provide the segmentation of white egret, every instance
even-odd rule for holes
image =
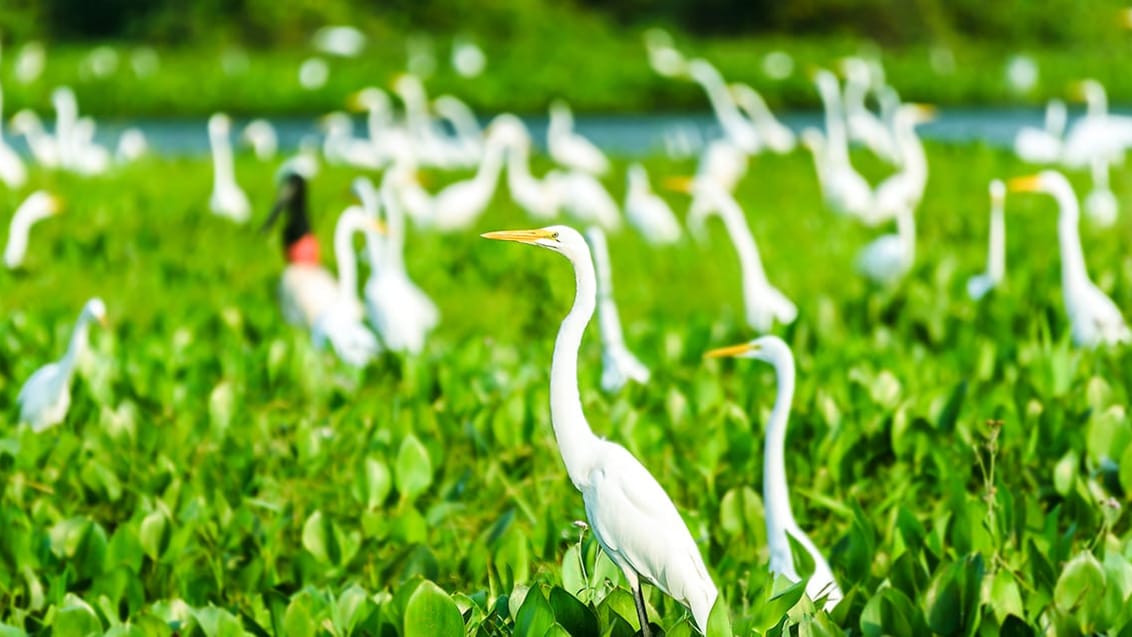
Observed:
[[[650,243],[660,245],[674,243],[680,239],[681,233],[680,225],[667,202],[652,191],[649,182],[649,177],[644,166],[638,163],[634,163],[629,166],[627,175],[628,185],[625,203],[625,215],[628,220]]]
[[[824,609],[829,612],[841,601],[843,595],[828,563],[818,548],[798,524],[792,512],[785,466],[785,445],[786,431],[796,380],[794,358],[789,346],[777,336],[767,335],[744,344],[716,349],[708,352],[705,357],[736,357],[756,359],[772,364],[776,372],[777,393],[771,414],[766,426],[766,440],[764,449],[763,494],[765,509],[765,522],[770,559],[769,570],[794,582],[801,580],[794,561],[790,538],[799,543],[810,555],[814,563],[814,571],[806,585],[806,593],[814,601],[825,598]]]
[[[1067,110],[1064,102],[1057,99],[1051,99],[1046,106],[1044,127],[1040,128],[1027,126],[1020,129],[1014,140],[1014,150],[1017,156],[1024,161],[1042,164],[1055,162],[1060,158],[1063,147],[1063,138],[1067,121]]]
[[[914,265],[916,236],[915,213],[912,209],[906,206],[899,211],[896,216],[897,233],[893,234],[886,234],[876,239],[861,250],[857,256],[856,263],[857,271],[878,285],[887,286],[894,284],[905,276]]]
[[[697,191],[701,205],[690,213],[688,223],[693,228],[702,227],[708,215],[714,212],[719,215],[725,226],[738,256],[742,278],[744,307],[747,324],[757,331],[765,332],[771,329],[775,321],[785,324],[792,323],[797,316],[797,307],[787,296],[770,283],[762,263],[758,248],[744,213],[731,194],[714,184],[707,184]],[[702,230],[693,230],[693,234],[702,235]]]
[[[1132,117],[1109,114],[1107,107],[1107,97],[1103,85],[1094,80],[1084,80],[1073,85],[1074,94],[1084,98],[1087,103],[1087,114],[1078,120],[1066,135],[1061,160],[1064,165],[1071,168],[1088,168],[1094,158],[1099,157],[1113,163],[1122,163],[1124,154],[1128,147],[1132,145]]]
[[[527,129],[515,115],[505,113],[498,116],[492,121],[492,127],[498,130],[502,140],[506,144],[507,160],[507,182],[512,199],[531,216],[540,219],[550,219],[558,214],[561,198],[552,179],[538,179],[531,174],[529,163],[531,140]]]
[[[384,208],[387,234],[383,239],[373,232],[366,233],[368,255],[371,265],[371,274],[363,289],[366,316],[387,348],[397,352],[420,353],[423,349],[427,334],[439,323],[439,311],[429,297],[408,277],[403,258],[404,234],[404,216],[396,190],[396,178],[393,174],[396,168],[391,168],[386,174],[379,193],[367,177],[355,178],[352,188],[368,214],[376,218]]]
[[[496,129],[490,129],[488,134],[482,158],[475,174],[472,178],[450,184],[433,197],[433,210],[428,224],[441,231],[452,231],[469,227],[485,211],[495,193],[503,165],[503,157],[506,143]]]
[[[766,147],[777,153],[783,154],[791,152],[796,147],[796,139],[792,130],[778,121],[768,107],[765,101],[759,93],[749,85],[737,82],[730,85],[731,94],[738,108],[745,112],[755,128],[759,137]]]
[[[365,325],[362,319],[363,313],[357,290],[357,258],[352,244],[355,233],[380,230],[379,222],[370,216],[360,206],[349,206],[340,216],[335,226],[334,247],[338,270],[337,293],[332,303],[323,308],[315,319],[311,330],[312,342],[319,349],[329,343],[339,358],[344,362],[355,367],[363,367],[380,353],[380,346],[375,336]]]
[[[376,87],[369,86],[350,95],[347,99],[348,108],[353,111],[365,111],[367,115],[366,124],[369,142],[377,156],[383,163],[393,156],[388,135],[395,126],[393,112],[392,101],[387,92]]]
[[[478,45],[467,39],[458,38],[453,41],[451,56],[451,65],[461,77],[472,78],[479,76],[483,71],[486,65],[486,55]]]
[[[1053,196],[1059,206],[1058,234],[1061,256],[1062,293],[1071,328],[1072,339],[1077,346],[1092,347],[1132,341],[1132,335],[1119,309],[1111,299],[1092,282],[1088,275],[1078,228],[1080,214],[1077,199],[1067,179],[1059,171],[1047,170],[1034,175],[1016,178],[1007,182],[1008,190],[1016,192],[1041,192]]]
[[[58,150],[58,156],[61,165],[66,168],[73,168],[70,162],[74,157],[74,127],[78,117],[78,108],[77,101],[73,92],[68,86],[61,86],[52,91],[51,99],[56,113],[56,124],[54,134]]]
[[[250,145],[257,159],[264,161],[268,161],[274,158],[278,148],[278,138],[274,126],[266,119],[258,118],[252,120],[243,128],[240,139]]]
[[[974,300],[978,300],[1000,284],[1005,275],[1005,226],[1004,211],[1005,185],[1000,179],[995,179],[990,182],[989,190],[991,205],[989,228],[987,271],[971,277],[967,280],[967,290],[970,297]]]
[[[1096,225],[1102,227],[1110,227],[1116,222],[1119,211],[1119,204],[1109,184],[1109,163],[1103,157],[1093,157],[1090,163],[1093,182],[1093,187],[1085,199],[1084,206],[1086,216]]]
[[[573,131],[573,115],[568,105],[563,100],[554,100],[550,106],[550,119],[547,132],[548,150],[554,161],[567,168],[597,175],[605,175],[610,168],[608,159],[592,142]]]
[[[353,135],[353,122],[348,114],[336,111],[323,116],[319,123],[326,133],[323,142],[323,154],[328,162],[347,165],[366,170],[376,170],[385,166],[387,162],[369,138],[358,138]]]
[[[863,59],[855,57],[843,58],[841,65],[846,77],[844,100],[847,133],[850,140],[860,141],[880,158],[891,164],[901,164],[902,157],[893,134],[883,120],[866,107],[866,99],[872,83],[872,74],[868,63]]]
[[[139,128],[131,127],[122,131],[118,139],[114,154],[115,160],[119,163],[127,163],[135,161],[148,152],[148,143],[144,134]]]
[[[642,384],[647,383],[650,373],[647,367],[629,350],[624,341],[619,315],[613,298],[612,275],[612,267],[605,235],[600,227],[592,226],[586,230],[586,239],[592,250],[597,281],[597,309],[602,345],[602,355],[603,369],[601,383],[604,390],[608,392],[617,392],[630,380]]]
[[[10,222],[8,238],[4,251],[4,264],[9,269],[15,269],[21,265],[26,254],[28,244],[30,228],[39,221],[62,211],[62,203],[60,198],[41,190],[31,193],[16,210]]]
[[[934,108],[918,104],[903,104],[896,109],[893,120],[893,130],[900,158],[901,170],[880,183],[873,193],[874,206],[859,218],[871,225],[896,217],[906,208],[913,210],[917,209],[922,200],[928,176],[928,166],[925,151],[915,131],[916,125],[929,121],[934,115]]]
[[[224,216],[242,224],[250,217],[251,207],[246,194],[236,181],[232,151],[229,138],[230,119],[222,113],[216,113],[208,121],[208,131],[214,166],[214,176],[213,189],[210,198],[210,208],[213,213]]]
[[[23,161],[15,151],[8,145],[3,136],[3,90],[0,86],[0,180],[6,183],[9,188],[15,189],[20,188],[27,182],[27,171]]]
[[[440,95],[433,100],[433,107],[440,120],[447,120],[456,136],[448,144],[451,157],[450,163],[465,166],[473,166],[481,161],[484,151],[484,132],[470,107],[457,97],[450,95]]]
[[[617,203],[598,179],[589,173],[575,170],[565,172],[553,171],[546,176],[561,198],[560,202],[562,211],[586,223],[596,223],[608,230],[617,230],[622,223]]]
[[[22,109],[12,116],[10,129],[14,134],[23,135],[37,163],[48,168],[56,167],[60,164],[59,155],[60,150],[57,139],[46,131],[40,119],[32,110]]]
[[[825,136],[813,129],[803,132],[803,141],[813,154],[826,206],[834,212],[863,218],[870,214],[874,206],[873,194],[870,185],[853,167],[849,159],[844,117],[840,103],[840,92],[836,77],[827,70],[819,70],[813,75],[825,108]]]
[[[88,348],[88,325],[91,320],[96,320],[105,325],[106,311],[103,301],[98,298],[91,298],[84,306],[74,327],[66,353],[59,361],[50,363],[37,370],[25,383],[17,395],[17,402],[20,407],[20,422],[28,424],[34,431],[38,432],[64,421],[71,400],[70,383],[78,359]]]
[[[562,323],[555,343],[550,382],[551,419],[560,452],[571,482],[581,492],[591,529],[603,550],[623,572],[633,592],[642,633],[648,637],[650,632],[640,580],[649,582],[690,609],[699,631],[706,632],[708,617],[718,592],[708,573],[698,548],[674,504],[650,472],[624,447],[594,435],[582,410],[577,380],[577,360],[583,334],[595,310],[597,283],[591,254],[581,234],[567,226],[551,226],[543,229],[493,232],[481,235],[487,239],[508,240],[546,248],[565,256],[575,268],[576,294],[573,306]]]
[[[702,87],[711,103],[714,112],[726,139],[737,148],[747,154],[759,153],[763,145],[755,126],[741,114],[732,95],[719,71],[707,61],[698,57],[688,62],[688,71],[691,78]]]
[[[654,27],[645,32],[644,39],[650,67],[658,74],[664,77],[678,77],[687,73],[687,62],[682,54],[675,48],[670,34],[665,30]]]

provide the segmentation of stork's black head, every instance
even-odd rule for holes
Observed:
[[[263,227],[264,233],[272,226],[281,211],[286,210],[287,214],[287,219],[283,228],[283,244],[285,250],[301,238],[311,233],[311,228],[307,206],[307,188],[305,178],[295,172],[287,172],[281,181],[276,201]]]

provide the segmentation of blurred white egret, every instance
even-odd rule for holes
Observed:
[[[979,300],[991,290],[1001,283],[1005,273],[1005,228],[1004,209],[1005,185],[1000,179],[995,179],[990,182],[989,190],[991,205],[989,228],[987,271],[971,277],[967,280],[967,290],[970,297],[975,300]]]
[[[6,142],[3,137],[3,89],[0,85],[0,180],[6,183],[9,188],[16,189],[20,188],[27,182],[27,172],[23,161],[19,156]]]
[[[448,121],[455,135],[448,143],[452,157],[450,163],[463,166],[474,166],[482,160],[484,149],[484,132],[470,107],[457,97],[450,95],[440,95],[433,100],[433,107],[439,119]]]
[[[896,110],[892,125],[900,161],[901,169],[878,184],[873,194],[873,207],[860,217],[865,222],[872,225],[894,218],[904,209],[917,210],[922,200],[928,176],[928,166],[925,152],[914,128],[920,123],[930,121],[934,114],[933,107],[916,104],[903,104]]]
[[[74,327],[66,353],[59,361],[50,363],[38,369],[24,384],[18,394],[17,401],[20,407],[20,422],[28,424],[36,433],[64,421],[71,400],[70,383],[77,360],[88,348],[88,323],[94,319],[105,325],[106,311],[103,301],[98,298],[91,298],[84,306]]]
[[[117,145],[114,153],[115,159],[118,163],[127,163],[135,161],[145,154],[148,150],[148,144],[144,134],[141,130],[135,127],[131,127],[122,131],[119,136]]]
[[[1095,80],[1089,79],[1075,83],[1072,88],[1075,97],[1083,98],[1087,103],[1087,113],[1075,123],[1066,136],[1061,159],[1064,165],[1071,168],[1088,168],[1093,159],[1099,157],[1111,163],[1122,163],[1124,154],[1129,146],[1132,146],[1132,117],[1115,115],[1108,112],[1106,92],[1102,84]]]
[[[603,185],[596,177],[588,173],[576,170],[568,171],[551,171],[546,177],[559,194],[562,211],[588,224],[595,223],[610,231],[618,229],[621,224],[620,213],[616,202]]]
[[[1045,113],[1044,128],[1039,128],[1027,126],[1020,129],[1014,140],[1014,149],[1017,156],[1027,162],[1043,164],[1056,162],[1060,158],[1063,147],[1063,138],[1067,121],[1067,110],[1063,101],[1057,99],[1053,99],[1048,102]]]
[[[250,217],[251,207],[247,196],[236,180],[232,151],[229,138],[230,130],[230,119],[222,113],[217,113],[210,117],[208,124],[208,131],[214,166],[214,177],[213,188],[210,198],[210,208],[213,213],[224,216],[241,223]]]
[[[769,570],[794,582],[801,580],[794,562],[790,539],[796,541],[809,553],[814,565],[814,571],[806,585],[806,593],[813,600],[825,598],[824,609],[829,612],[840,602],[843,596],[830,567],[821,552],[798,524],[792,512],[785,466],[785,445],[786,431],[796,380],[794,358],[788,345],[777,336],[767,335],[744,344],[716,349],[708,352],[705,357],[736,357],[760,360],[774,366],[778,390],[766,430],[764,451],[763,498],[766,511],[765,522],[770,558]]]
[[[547,219],[555,217],[559,210],[561,198],[552,179],[537,179],[531,174],[529,163],[531,140],[527,129],[517,117],[511,114],[505,113],[496,117],[492,122],[492,127],[497,129],[502,141],[506,144],[507,160],[507,182],[512,199],[531,216],[540,219]]]
[[[62,208],[60,199],[44,191],[40,190],[30,194],[16,210],[10,222],[8,238],[4,251],[4,262],[7,268],[14,269],[21,265],[27,250],[30,229],[36,222],[60,212]]]
[[[449,231],[463,229],[474,223],[485,210],[494,196],[502,169],[506,142],[497,129],[490,129],[488,133],[484,151],[476,172],[472,178],[450,184],[434,196],[432,214],[429,220],[431,226],[442,231]]]
[[[730,90],[737,107],[743,111],[752,123],[761,141],[772,151],[782,154],[791,152],[795,147],[797,141],[792,130],[777,120],[760,94],[753,88],[747,84],[735,82],[730,85]]]
[[[708,215],[714,212],[719,215],[725,226],[738,256],[742,275],[743,295],[746,319],[749,326],[758,331],[765,332],[771,329],[775,321],[785,324],[793,323],[797,315],[797,306],[770,282],[763,266],[757,245],[744,213],[733,197],[716,184],[706,184],[698,192],[702,205],[690,213],[688,223],[693,228],[703,225]],[[693,234],[703,235],[702,231],[693,230]]]
[[[609,161],[605,156],[592,142],[573,131],[574,122],[572,113],[567,103],[561,100],[554,100],[550,106],[550,119],[547,132],[548,150],[555,162],[567,168],[597,175],[605,175],[609,170]]]
[[[40,119],[32,110],[22,109],[13,115],[11,122],[11,133],[23,135],[37,163],[48,168],[53,168],[59,165],[59,150],[58,140],[52,135],[47,133]]]
[[[278,148],[278,138],[274,127],[267,119],[257,118],[249,122],[243,129],[240,138],[252,147],[254,153],[259,160],[268,161],[274,158]]]
[[[850,140],[859,141],[879,157],[890,164],[901,164],[902,158],[893,134],[883,120],[866,107],[866,98],[871,88],[872,76],[868,63],[863,59],[855,57],[847,57],[840,62],[846,77],[844,100],[847,133]]]
[[[658,28],[651,28],[643,34],[650,67],[658,74],[664,77],[678,77],[687,73],[687,62],[682,54],[675,48],[670,34],[665,30]]]
[[[840,101],[840,91],[836,77],[827,70],[818,70],[813,74],[825,109],[825,135],[811,128],[803,132],[803,141],[814,155],[818,175],[826,205],[832,212],[864,218],[872,213],[874,202],[870,185],[853,167],[849,158],[844,118]]]
[[[700,192],[707,188],[719,188],[728,193],[732,193],[740,180],[746,174],[748,167],[747,155],[724,138],[712,141],[701,154],[694,177],[676,176],[665,178],[662,183],[666,189],[691,194],[692,200],[688,217],[690,222],[700,219],[705,212],[704,208],[710,206]],[[697,240],[704,240],[702,223],[689,223],[689,229]]]
[[[1080,214],[1077,199],[1067,179],[1059,171],[1047,170],[1034,175],[1012,179],[1007,183],[1009,191],[1022,192],[1041,192],[1053,196],[1059,206],[1058,235],[1060,244],[1062,289],[1065,306],[1070,321],[1073,341],[1080,346],[1091,347],[1132,341],[1132,335],[1119,309],[1111,299],[1092,282],[1088,275],[1078,228]]]
[[[573,306],[562,323],[555,345],[550,380],[551,419],[559,449],[572,484],[581,492],[590,526],[603,550],[623,572],[633,592],[642,633],[647,637],[650,633],[641,584],[643,578],[690,609],[700,632],[706,632],[708,617],[718,594],[693,538],[671,499],[647,469],[625,447],[595,436],[583,414],[577,381],[577,360],[583,334],[595,311],[597,283],[591,254],[581,234],[567,226],[552,226],[541,229],[485,233],[484,238],[513,241],[546,248],[565,256],[574,267],[577,290]]]
[[[586,231],[586,239],[592,250],[597,281],[597,309],[601,340],[603,369],[601,383],[604,390],[608,392],[617,392],[630,380],[642,384],[647,383],[650,376],[649,370],[628,348],[624,341],[619,315],[613,298],[612,267],[605,235],[599,226],[591,226]]]
[[[1093,182],[1093,187],[1085,199],[1084,206],[1086,216],[1095,224],[1100,227],[1110,227],[1116,222],[1119,210],[1118,202],[1109,185],[1109,164],[1103,157],[1094,157],[1091,162],[1091,171]]]
[[[893,234],[886,234],[876,239],[860,251],[856,260],[856,267],[859,272],[874,283],[884,286],[892,285],[904,277],[914,264],[916,236],[915,213],[911,208],[906,206],[899,211],[896,216],[897,233]]]
[[[478,77],[483,71],[486,65],[486,55],[480,47],[470,40],[458,38],[453,41],[451,57],[451,64],[458,74],[466,78]]]
[[[377,220],[368,215],[361,206],[350,206],[340,216],[336,224],[334,236],[334,247],[338,270],[337,293],[333,301],[320,311],[311,329],[312,343],[320,349],[329,343],[341,361],[355,367],[363,367],[380,353],[380,346],[375,336],[365,325],[362,319],[363,313],[357,290],[357,259],[352,240],[356,232],[377,231],[380,227]]]
[[[688,63],[688,71],[692,79],[702,87],[711,103],[713,110],[726,139],[737,148],[748,154],[758,153],[763,145],[755,126],[741,114],[721,74],[712,64],[701,58],[695,58]]]
[[[326,132],[323,142],[323,154],[329,163],[343,164],[366,170],[376,170],[384,167],[387,162],[369,138],[358,138],[353,135],[353,122],[348,114],[336,111],[324,115],[320,120],[320,125]]]
[[[625,215],[628,221],[652,244],[660,245],[673,243],[679,240],[681,235],[680,225],[667,202],[652,191],[649,182],[649,176],[644,166],[638,163],[634,163],[629,166],[627,174],[628,185],[625,203]]]

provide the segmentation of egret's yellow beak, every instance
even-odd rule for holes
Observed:
[[[662,183],[664,188],[675,192],[692,193],[694,184],[694,178],[690,176],[672,176],[664,179]]]
[[[1040,190],[1040,179],[1038,175],[1030,175],[1010,179],[1007,183],[1007,190],[1011,192],[1035,192]]]
[[[760,350],[760,345],[751,343],[740,344],[724,347],[711,350],[704,354],[704,358],[710,358],[733,357],[742,355],[751,352]]]
[[[497,240],[513,241],[523,243],[531,244],[536,242],[541,239],[551,239],[555,238],[555,233],[551,231],[543,229],[535,229],[533,230],[522,230],[500,231],[489,232],[481,234],[482,238]]]
[[[48,212],[53,215],[61,214],[64,210],[65,201],[60,197],[53,195],[48,195]]]
[[[922,121],[930,121],[935,119],[938,114],[938,110],[933,104],[917,103],[910,103],[909,105],[913,107],[918,117]]]

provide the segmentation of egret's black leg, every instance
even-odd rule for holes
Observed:
[[[645,604],[643,597],[641,581],[640,583],[639,579],[633,587],[633,593],[641,629],[641,633],[642,637],[651,637],[651,632],[649,626]]]

